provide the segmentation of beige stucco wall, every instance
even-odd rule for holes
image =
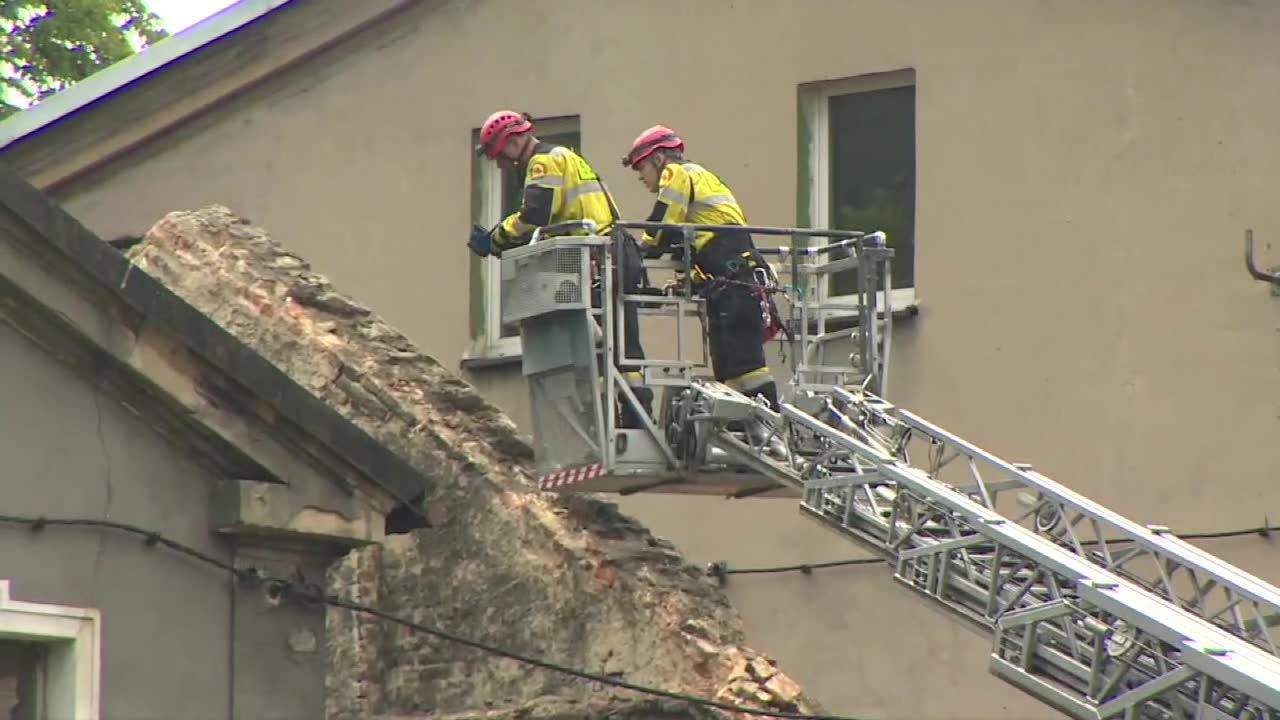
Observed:
[[[1044,0],[1036,2],[718,0],[584,3],[560,0],[550,3],[456,2],[402,16],[388,36],[256,90],[192,127],[125,159],[65,199],[73,213],[104,234],[143,229],[166,211],[220,201],[263,225],[449,365],[456,365],[469,343],[464,233],[469,225],[469,130],[496,107],[582,116],[585,153],[610,181],[626,214],[643,216],[651,199],[615,162],[638,130],[657,121],[678,127],[698,159],[727,177],[755,223],[796,223],[796,99],[798,83],[913,67],[918,85],[917,287],[923,310],[896,338],[892,398],[1013,460],[1023,461],[1135,519],[1190,531],[1259,524],[1265,511],[1280,515],[1277,370],[1280,366],[1280,303],[1246,275],[1241,259],[1243,227],[1254,226],[1267,264],[1280,263],[1279,234],[1280,128],[1280,6],[1266,2]],[[832,711],[885,718],[1051,717],[1052,713],[985,674],[986,640],[891,584],[886,569],[871,567],[800,576],[745,576],[730,583],[756,645],[767,648]],[[793,502],[648,497],[626,498],[621,504],[698,560],[751,565],[840,558],[860,551],[800,518]],[[1244,538],[1208,546],[1273,582],[1280,582],[1275,546]],[[481,389],[523,421],[527,414],[522,387],[510,368],[473,373]]]

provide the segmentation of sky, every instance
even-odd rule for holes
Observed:
[[[237,3],[239,0],[144,0],[146,5],[157,15],[162,18],[167,29],[171,34],[175,34],[216,13]]]

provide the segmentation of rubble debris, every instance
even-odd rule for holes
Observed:
[[[369,308],[339,292],[302,259],[221,205],[168,214],[127,252],[131,260],[420,470],[431,482],[420,506],[430,525],[351,552],[331,569],[327,590],[345,598],[529,656],[670,691],[783,712],[822,712],[770,659],[743,646],[742,622],[720,589],[663,540],[598,496],[541,494],[532,487],[531,447],[513,423],[468,383],[423,352]],[[603,699],[601,685],[486,654],[363,615],[331,608],[328,619],[329,657],[327,716],[330,720],[417,718],[489,719],[664,718],[731,717],[727,714],[628,693]],[[507,710],[484,707],[485,700],[511,707]]]

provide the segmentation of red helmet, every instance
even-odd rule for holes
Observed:
[[[490,159],[495,159],[502,150],[510,136],[533,131],[533,125],[530,118],[527,114],[506,110],[500,110],[490,115],[482,125],[480,131],[480,139],[481,143],[476,149],[477,153],[482,153]]]
[[[665,148],[676,149],[683,152],[684,144],[678,135],[671,129],[661,125],[656,125],[641,133],[635,140],[629,152],[622,160],[623,167],[633,168],[658,149]]]

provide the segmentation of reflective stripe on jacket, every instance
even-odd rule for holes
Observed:
[[[597,225],[597,234],[606,234],[612,226],[613,220],[609,197],[595,172],[581,156],[569,148],[540,143],[528,161],[525,173],[522,207],[503,220],[502,227],[507,236],[514,237],[516,219],[528,225],[541,226],[580,220],[593,220]],[[575,231],[571,234],[585,234],[585,231]]]
[[[659,183],[658,198],[649,220],[653,222],[727,225],[746,225],[745,214],[730,190],[716,175],[696,163],[668,163],[664,168]],[[676,232],[661,231],[657,233],[645,233],[642,242],[649,247],[659,247],[667,238],[661,237],[664,233],[670,237],[669,242],[676,247],[682,241]],[[701,251],[714,235],[710,231],[697,232],[692,241],[695,253]]]

